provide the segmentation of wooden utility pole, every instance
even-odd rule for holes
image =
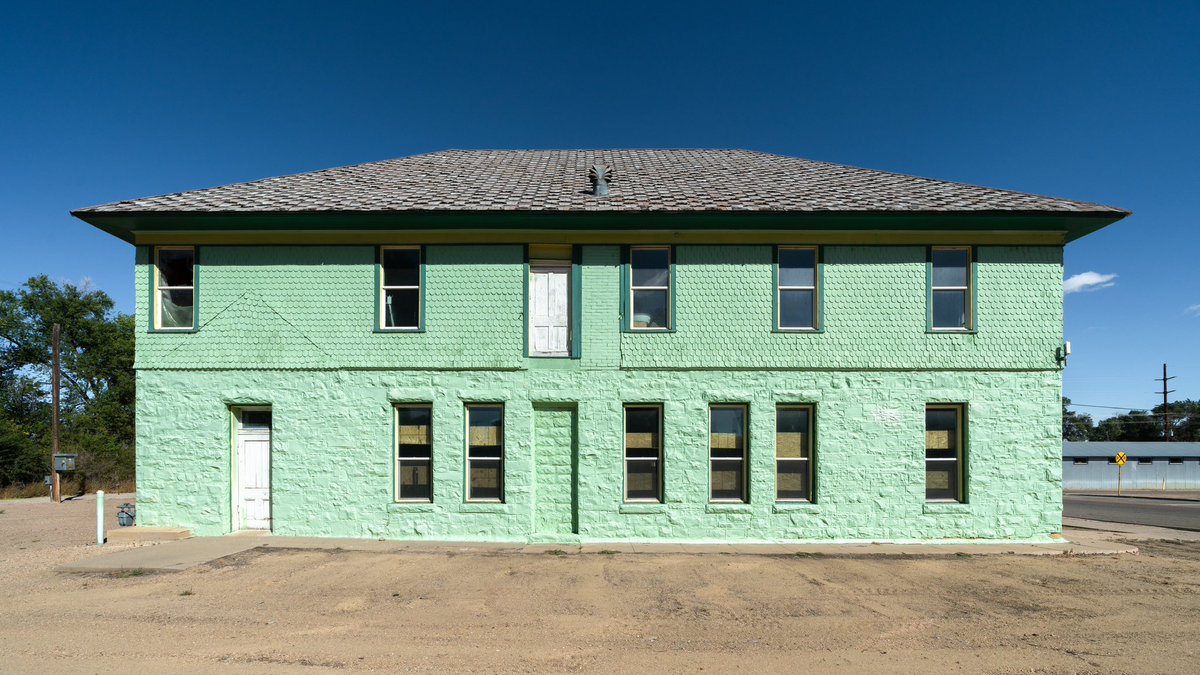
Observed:
[[[61,487],[59,473],[54,465],[56,456],[59,452],[59,444],[60,376],[60,324],[54,323],[52,333],[52,482],[52,500],[57,503],[61,503]]]
[[[1176,390],[1167,390],[1167,381],[1175,377],[1168,377],[1167,372],[1167,364],[1163,363],[1163,374],[1161,381],[1163,386],[1161,392],[1155,392],[1163,395],[1163,412],[1162,416],[1163,422],[1164,441],[1168,442],[1172,440],[1172,430],[1169,410],[1168,395]]]

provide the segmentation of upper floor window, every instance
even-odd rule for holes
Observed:
[[[175,247],[155,247],[154,302],[154,328],[161,330],[194,330],[196,326],[195,303],[195,247]]]
[[[380,248],[379,297],[379,314],[378,325],[381,330],[420,330],[422,326],[422,249],[418,246],[386,246]]]
[[[932,247],[930,253],[931,275],[930,302],[930,325],[933,330],[972,330],[973,299],[971,260],[973,250],[969,247]]]
[[[959,404],[937,404],[926,406],[926,431],[925,435],[926,461],[926,499],[930,501],[963,501],[962,482],[963,475],[964,407]]]
[[[817,247],[778,246],[776,251],[777,271],[776,326],[782,330],[818,330],[819,277],[818,272],[819,255]]]
[[[670,330],[673,323],[671,298],[672,294],[671,281],[672,249],[668,246],[634,246],[629,248],[629,301],[629,328],[633,330]]]

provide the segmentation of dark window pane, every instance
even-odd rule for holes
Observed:
[[[949,409],[927,408],[926,415],[926,426],[925,443],[927,459],[955,459],[958,455],[958,410]]]
[[[632,284],[634,287],[647,286],[669,286],[669,251],[665,249],[631,249]]]
[[[652,290],[648,291],[638,290],[633,292],[632,328],[668,328],[668,319],[669,290]]]
[[[710,448],[711,456],[715,458],[732,458],[744,456],[745,407],[715,407],[710,409]]]
[[[967,327],[966,318],[966,291],[933,291],[933,328],[963,328]]]
[[[657,457],[660,445],[659,432],[659,408],[644,407],[638,408],[625,408],[625,437],[626,455],[630,457]]]
[[[805,461],[777,461],[777,498],[782,500],[793,499],[809,499],[809,463]]]
[[[779,299],[780,305],[780,328],[815,328],[814,296],[815,291],[809,290],[781,290]]]
[[[660,499],[659,492],[659,460],[638,460],[627,462],[626,499]]]
[[[182,250],[159,249],[158,254],[158,260],[159,286],[183,286],[188,287],[193,286],[193,277],[194,249]]]
[[[779,249],[778,255],[779,275],[779,286],[815,286],[816,251],[809,249]]]
[[[471,460],[470,465],[469,490],[469,499],[501,499],[502,491],[502,478],[499,460]]]
[[[931,500],[936,499],[958,499],[957,484],[957,462],[926,461],[926,498]]]
[[[427,500],[431,499],[431,464],[429,460],[409,460],[401,462],[398,470],[399,474],[400,490],[399,498],[404,499],[422,499]]]
[[[940,250],[936,249],[932,251],[933,273],[933,283],[934,287],[945,286],[967,286],[968,254],[967,250]]]
[[[193,290],[170,290],[160,291],[160,326],[164,328],[194,327]]]
[[[743,491],[743,462],[739,460],[716,460],[712,462],[711,479],[711,498],[715,500],[722,499],[731,499],[744,500]]]
[[[958,423],[958,410],[949,408],[927,408],[926,413],[926,431],[943,431],[956,432]]]
[[[468,409],[469,425],[468,433],[469,457],[501,457],[503,441],[502,418],[502,407],[472,407]]]
[[[419,249],[384,249],[382,254],[383,262],[383,286],[419,286],[419,273],[420,253]]]
[[[419,326],[419,299],[420,291],[416,289],[406,289],[402,290],[384,290],[384,326],[389,328],[402,327],[413,328]]]
[[[776,455],[780,458],[799,458],[808,456],[808,443],[809,411],[805,409],[777,409]]]
[[[242,428],[271,428],[272,414],[270,410],[248,410],[241,413]]]

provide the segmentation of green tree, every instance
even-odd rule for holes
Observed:
[[[1068,410],[1071,403],[1070,398],[1062,397],[1062,408],[1063,419],[1062,428],[1062,439],[1069,441],[1088,441],[1093,428],[1093,421],[1090,415],[1083,413],[1079,413]]]
[[[0,482],[39,480],[49,463],[49,412],[53,323],[61,324],[61,390],[62,400],[60,446],[63,452],[79,452],[82,474],[104,480],[132,479],[134,434],[133,420],[135,381],[132,368],[134,350],[133,317],[116,313],[110,296],[85,284],[55,283],[45,276],[32,277],[16,291],[0,291],[0,421]]]

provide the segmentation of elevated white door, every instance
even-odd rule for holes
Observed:
[[[569,265],[532,267],[530,271],[529,334],[530,356],[569,356],[570,315],[569,306]]]
[[[271,432],[269,424],[265,427],[259,426],[246,427],[239,423],[237,446],[237,492],[235,496],[236,524],[241,529],[271,529],[270,460]]]

